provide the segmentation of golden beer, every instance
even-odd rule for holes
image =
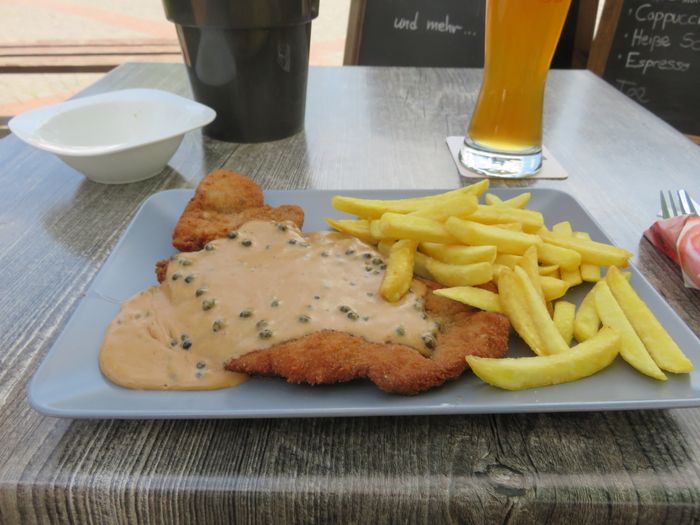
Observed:
[[[489,152],[522,155],[538,154],[540,159],[535,171],[541,166],[542,116],[545,80],[570,4],[570,0],[487,0],[485,39],[485,66],[483,83],[461,155],[462,161],[470,167],[465,161],[464,149],[469,148]],[[500,173],[484,173],[499,176],[525,176],[533,173],[506,174],[507,169],[500,169]]]

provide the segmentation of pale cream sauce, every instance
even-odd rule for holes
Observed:
[[[324,329],[340,330],[379,343],[392,342],[404,344],[428,355],[438,326],[425,314],[422,297],[411,291],[398,303],[388,303],[380,297],[378,291],[386,266],[382,256],[370,246],[354,238],[334,232],[319,232],[303,235],[290,223],[280,224],[264,221],[251,221],[226,238],[211,241],[202,251],[179,254],[170,261],[164,282],[129,299],[108,328],[100,353],[100,368],[107,378],[120,385],[136,389],[217,389],[241,383],[247,376],[226,371],[223,366],[229,360],[254,350],[262,349]]]

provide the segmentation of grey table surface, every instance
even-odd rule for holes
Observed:
[[[169,188],[192,187],[209,171],[223,166],[250,175],[265,188],[451,188],[462,184],[444,143],[445,136],[463,134],[482,78],[480,70],[351,67],[310,69],[305,131],[286,140],[256,145],[228,144],[189,134],[163,174],[140,183],[112,187],[89,182],[54,157],[23,145],[12,135],[0,142],[0,333],[4,343],[0,355],[0,523],[229,522],[344,522],[689,523],[700,521],[700,409],[599,413],[266,420],[136,421],[53,419],[32,411],[26,399],[26,384],[142,201],[154,192]],[[616,243],[638,254],[633,261],[696,333],[700,335],[700,293],[683,288],[678,271],[639,237],[656,216],[659,189],[685,188],[700,196],[700,148],[590,73],[583,71],[552,71],[547,84],[544,142],[571,176],[567,181],[516,182],[509,185],[559,188],[572,194],[590,211]],[[154,87],[189,95],[185,69],[178,65],[125,64],[86,90],[87,94],[128,87]]]

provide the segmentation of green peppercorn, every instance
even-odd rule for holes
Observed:
[[[209,243],[205,245],[205,250],[207,251],[211,251],[215,249],[215,245],[213,243]]]
[[[226,323],[223,319],[218,319],[213,322],[212,327],[213,332],[217,332],[224,328]]]
[[[248,239],[241,241],[241,245],[245,247],[249,247],[252,246],[252,241]]]
[[[192,283],[195,278],[196,277],[192,274],[186,276],[184,280],[187,284]]]
[[[381,265],[383,262],[382,258],[376,257],[372,259],[372,264],[377,265]]]
[[[188,266],[192,265],[192,261],[188,259],[179,259],[178,261],[180,265],[184,266]]]
[[[395,331],[398,336],[405,336],[406,334],[406,332],[403,326],[398,326]]]
[[[341,305],[340,307],[339,305],[339,310],[344,313],[347,313],[351,311],[351,309],[349,306],[345,305]]]
[[[239,317],[242,318],[249,318],[253,316],[253,310],[249,308],[243,310],[239,313]]]
[[[206,293],[206,289],[204,288],[198,288],[195,293],[195,296],[198,297],[199,297],[205,293]]]
[[[206,363],[202,361],[198,361],[196,365],[197,369],[204,369],[206,367]]]
[[[216,304],[216,300],[214,299],[205,299],[202,303],[202,310],[207,311],[213,308]]]
[[[365,253],[361,256],[365,259],[370,259],[374,256],[370,253]]]
[[[355,252],[355,250],[351,249],[349,249],[345,251],[345,255],[350,256],[354,254]]]
[[[281,302],[277,299],[273,299],[271,303],[270,302],[270,306],[274,308],[279,307],[280,303]]]
[[[258,335],[259,335],[259,338],[263,339],[267,339],[271,337],[272,337],[273,333],[271,330],[266,328],[266,329],[261,330]]]
[[[230,230],[227,235],[229,239],[236,239],[239,235],[237,231],[233,230]]]
[[[277,229],[282,232],[286,232],[288,230],[288,226],[284,224],[277,224]]]
[[[422,339],[425,345],[428,349],[434,349],[436,345],[436,341],[434,337],[430,334],[422,335]]]
[[[298,320],[302,323],[307,323],[311,320],[310,316],[304,314],[304,315],[299,316]]]
[[[181,346],[182,346],[183,349],[187,350],[192,347],[192,342],[188,339],[187,339],[183,341]]]
[[[288,242],[288,244],[293,245],[297,244],[297,240],[295,239],[289,239]]]
[[[351,311],[347,313],[347,316],[349,319],[354,321],[359,319],[360,315],[353,311]]]
[[[256,324],[256,328],[259,330],[260,330],[268,326],[268,321],[263,319],[263,320],[258,321]]]
[[[171,277],[172,280],[175,281],[176,281],[182,277],[183,276],[179,273],[174,273]]]

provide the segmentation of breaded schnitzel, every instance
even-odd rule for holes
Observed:
[[[360,378],[368,378],[385,392],[407,395],[417,394],[459,377],[467,367],[465,356],[472,355],[487,357],[504,357],[507,350],[509,323],[504,315],[479,311],[451,300],[434,295],[430,291],[440,287],[434,283],[427,283],[429,291],[426,295],[426,312],[441,323],[442,328],[432,358],[425,357],[412,348],[403,345],[374,343],[347,333],[328,330],[319,331],[297,339],[279,344],[268,349],[250,352],[226,364],[228,370],[254,375],[281,376],[291,383],[306,383],[314,385],[349,381]]]
[[[283,205],[276,208],[264,204],[263,190],[253,181],[244,175],[228,170],[221,169],[210,173],[201,180],[195,192],[194,197],[190,200],[175,227],[172,236],[173,247],[185,252],[201,250],[209,241],[226,236],[231,230],[235,230],[248,221],[259,219],[280,222],[291,221],[301,230],[304,222],[304,212],[301,207],[294,205]],[[156,263],[156,275],[160,283],[164,279],[168,261],[163,260]]]
[[[301,207],[294,205],[285,205],[275,208],[264,204],[263,191],[254,181],[238,173],[222,169],[213,172],[204,177],[197,188],[195,194],[186,207],[173,232],[173,246],[182,251],[200,251],[208,241],[227,236],[228,232],[251,220],[258,219],[280,222],[291,221],[301,229],[304,221],[304,213]]]
[[[441,286],[429,281],[422,281],[424,286],[416,285],[415,289],[425,288],[425,312],[440,325],[431,357],[425,357],[413,347],[395,343],[377,343],[347,332],[328,329],[319,330],[291,340],[281,342],[262,350],[254,350],[226,363],[227,370],[249,374],[285,377],[290,383],[326,384],[368,378],[386,392],[410,395],[438,386],[461,375],[467,367],[465,356],[503,357],[507,351],[509,323],[503,315],[479,311],[457,302],[430,293]],[[304,212],[297,206],[268,207],[263,204],[262,191],[254,182],[239,174],[220,170],[204,177],[173,232],[173,244],[184,251],[198,250],[211,240],[224,237],[231,231],[254,219],[266,219],[274,221],[292,221],[301,227]],[[160,261],[156,271],[159,282],[165,278],[169,261]],[[365,247],[379,256],[370,246]],[[386,302],[387,309],[393,307]]]

